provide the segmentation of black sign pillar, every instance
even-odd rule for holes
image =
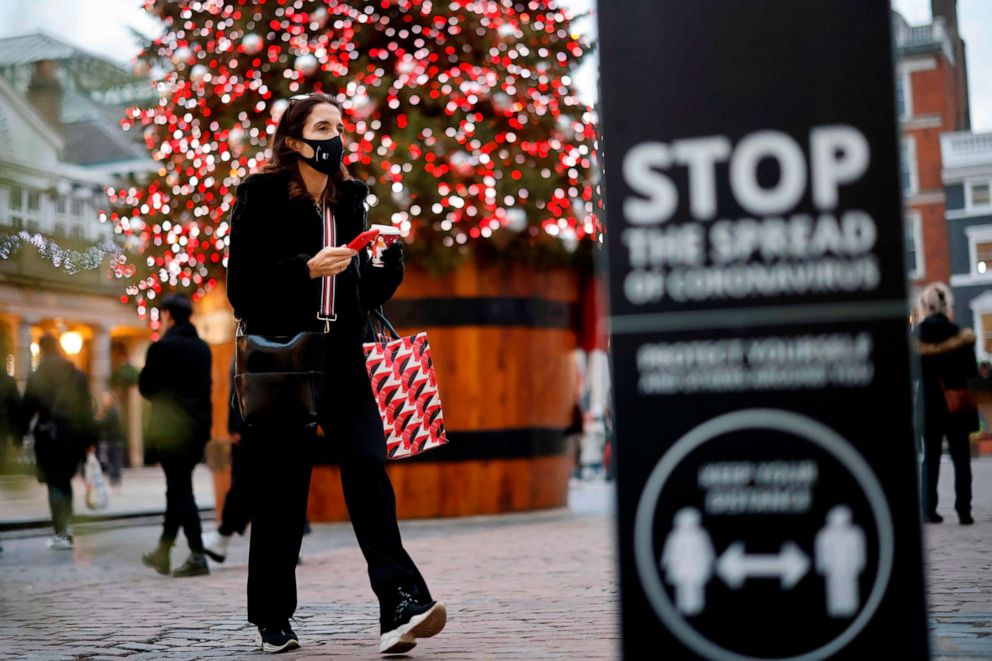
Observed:
[[[600,0],[601,97],[617,449],[624,658],[785,659],[927,659],[928,652],[907,331],[908,318],[889,3],[885,0]]]

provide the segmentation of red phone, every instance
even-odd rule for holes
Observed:
[[[379,230],[372,229],[364,232],[359,235],[349,243],[347,245],[348,248],[356,251],[359,251],[373,241],[379,235]]]

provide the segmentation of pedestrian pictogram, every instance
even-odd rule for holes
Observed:
[[[858,579],[866,565],[866,543],[863,531],[851,523],[851,510],[844,506],[837,506],[828,513],[828,525],[818,535],[816,541],[817,571],[825,576],[826,584],[826,608],[829,616],[837,618],[848,617],[855,613],[859,605]]]
[[[704,609],[705,605],[704,589],[712,574],[715,555],[708,535],[700,526],[700,514],[696,509],[686,508],[677,513],[675,529],[669,536],[664,548],[661,564],[667,576],[667,581],[675,587],[678,608],[684,615],[696,615]]]

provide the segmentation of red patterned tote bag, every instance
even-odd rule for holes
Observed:
[[[382,421],[386,439],[386,453],[388,459],[399,459],[413,456],[447,443],[442,407],[429,344],[426,333],[401,338],[380,310],[372,313],[376,341],[363,344],[367,369]]]

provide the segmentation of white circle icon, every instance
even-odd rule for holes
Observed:
[[[672,445],[653,470],[644,486],[635,516],[633,536],[636,569],[646,596],[655,612],[672,634],[689,649],[705,658],[722,661],[822,661],[841,651],[864,629],[876,611],[886,591],[892,573],[894,553],[894,527],[885,494],[874,472],[856,449],[832,429],[806,416],[778,409],[746,409],[722,415],[697,426]],[[683,462],[698,448],[722,436],[746,430],[766,430],[787,434],[811,445],[830,456],[851,475],[861,490],[875,524],[874,537],[877,541],[876,574],[863,604],[845,603],[843,591],[834,593],[833,616],[848,612],[853,619],[833,639],[810,650],[781,656],[754,656],[730,649],[701,633],[685,617],[701,613],[704,607],[698,585],[685,584],[676,594],[680,603],[674,603],[664,584],[655,545],[657,511],[664,487]],[[805,555],[792,543],[782,545],[781,565],[783,585],[797,581],[808,565]],[[674,530],[686,539],[702,538],[697,510],[675,507]],[[742,544],[732,544],[725,554],[724,573],[731,580],[743,578],[730,572],[757,561],[746,555]],[[829,522],[836,529],[852,529],[850,510],[842,505],[830,509]]]

